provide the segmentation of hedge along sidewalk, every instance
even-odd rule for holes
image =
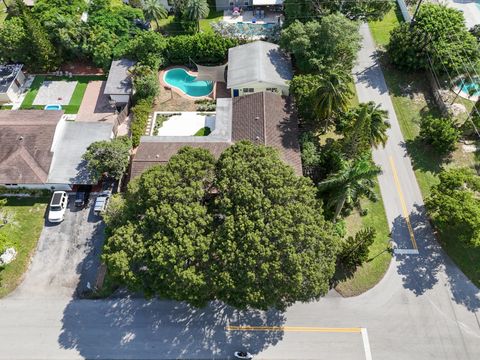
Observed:
[[[65,112],[65,114],[77,114],[84,96],[87,86],[90,81],[106,80],[106,76],[102,75],[81,75],[69,77],[65,76],[37,75],[34,79],[19,109],[34,109],[43,110],[45,104],[43,105],[32,105],[37,95],[40,88],[45,81],[76,81],[77,83],[68,105],[62,105],[62,108]]]
[[[5,296],[14,290],[20,283],[24,274],[28,268],[32,256],[36,248],[39,237],[44,225],[45,213],[49,197],[28,197],[20,198],[8,197],[7,200],[6,210],[14,212],[14,219],[12,224],[8,224],[0,228],[0,232],[6,235],[8,239],[12,242],[17,252],[17,256],[14,261],[0,269],[0,297]]]

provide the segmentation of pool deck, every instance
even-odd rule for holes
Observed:
[[[185,70],[189,74],[196,77],[199,72],[191,71],[188,67],[184,66],[174,65],[176,66],[170,66],[164,69],[159,72],[159,80],[160,84],[164,91],[172,91],[181,96],[190,99],[194,100],[205,99],[216,99],[217,91],[217,84],[215,81],[212,92],[206,96],[202,96],[198,97],[190,96],[184,92],[180,89],[165,82],[164,77],[165,73],[169,70],[177,68],[181,68]]]
[[[266,11],[265,16],[261,19],[257,16],[253,16],[253,11],[244,11],[239,15],[233,17],[230,10],[224,10],[223,22],[231,23],[244,22],[248,23],[252,23],[253,18],[257,19],[256,20],[255,24],[260,24],[273,23],[278,24],[279,20],[278,19],[283,15],[278,12],[272,12]]]

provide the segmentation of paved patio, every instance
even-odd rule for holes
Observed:
[[[231,10],[224,10],[223,22],[224,21],[228,23],[247,22],[251,23],[254,18],[255,18],[257,24],[273,23],[277,24],[279,20],[278,19],[283,15],[279,12],[265,11],[264,17],[260,19],[258,13],[254,16],[253,11],[243,11],[240,15],[232,16]]]
[[[68,105],[77,84],[77,81],[44,81],[39,90],[33,102],[33,105],[42,105],[53,104]]]
[[[195,112],[182,112],[181,114],[170,116],[162,125],[158,130],[157,136],[191,136],[198,132],[202,127],[209,127],[213,131],[215,128],[215,114],[205,115]],[[155,113],[156,118],[160,115],[166,115],[161,113]]]
[[[116,117],[114,111],[109,102],[108,96],[104,94],[105,81],[90,81],[88,84],[81,104],[77,116],[76,121],[95,122],[95,121],[110,122],[114,122]]]

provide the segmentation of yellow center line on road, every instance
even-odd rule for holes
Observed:
[[[361,333],[362,328],[340,328],[318,327],[289,326],[227,326],[224,328],[228,331],[273,331],[296,332],[309,332],[332,333]]]
[[[418,250],[417,244],[415,238],[412,226],[410,220],[409,215],[401,187],[401,185],[399,180],[398,175],[393,158],[394,157],[390,157],[389,159],[393,174],[394,180],[400,200],[403,212],[407,225],[411,240],[414,250]]]

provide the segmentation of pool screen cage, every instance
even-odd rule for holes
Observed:
[[[221,65],[217,66],[205,66],[197,64],[192,61],[196,66],[198,70],[197,80],[211,81],[216,82],[226,82],[226,68],[228,64]]]

